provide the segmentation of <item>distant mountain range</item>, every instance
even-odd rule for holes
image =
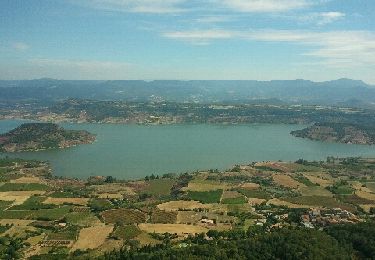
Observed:
[[[167,80],[149,81],[120,80],[112,81],[70,80],[38,79],[36,80],[17,80],[13,81],[5,80],[0,80],[0,101],[4,102],[26,100],[53,101],[71,98],[103,100],[148,101],[203,102],[242,102],[293,103],[335,105],[358,107],[375,106],[375,87],[358,80],[344,79],[322,82],[316,82],[305,80],[284,80],[262,81],[249,80],[239,81],[234,80],[222,81],[209,80],[205,81],[198,80],[188,81]]]

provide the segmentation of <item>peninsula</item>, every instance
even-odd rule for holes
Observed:
[[[91,143],[95,141],[95,135],[83,130],[66,130],[56,124],[50,123],[25,123],[7,133],[0,135],[0,152],[11,152],[34,151],[40,150],[66,148],[78,145]]]
[[[315,140],[330,142],[334,142],[352,144],[364,144],[371,145],[375,144],[375,128],[371,126],[361,125],[357,125],[342,123],[316,123],[309,127],[305,128],[301,130],[292,131],[291,133],[293,136]]]

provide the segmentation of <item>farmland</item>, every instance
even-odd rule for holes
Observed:
[[[339,223],[353,223],[369,221],[375,209],[374,172],[370,172],[375,161],[370,159],[353,158],[316,162],[263,162],[237,166],[224,172],[208,171],[199,171],[179,175],[149,176],[140,180],[115,180],[100,176],[84,181],[53,177],[47,163],[33,162],[34,169],[28,161],[0,160],[1,177],[4,183],[0,187],[0,236],[21,240],[26,246],[17,249],[21,255],[33,257],[39,255],[44,258],[50,254],[65,258],[79,253],[88,258],[94,258],[122,247],[136,248],[148,245],[169,244],[178,246],[181,241],[187,240],[192,236],[210,231],[219,232],[236,232],[240,230],[250,230],[257,227],[267,232],[273,228],[294,226],[301,227],[310,226],[322,228]],[[27,171],[22,170],[27,163]],[[308,220],[306,216],[315,216]]]

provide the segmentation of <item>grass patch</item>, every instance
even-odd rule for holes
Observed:
[[[155,179],[147,182],[148,186],[145,187],[144,192],[151,195],[156,196],[165,196],[170,195],[171,189],[175,181],[171,179]]]
[[[5,232],[12,227],[10,226],[12,225],[6,225],[4,226],[0,225],[0,234],[4,233]]]
[[[0,211],[1,211],[9,207],[12,203],[11,201],[4,201],[0,200]]]
[[[375,202],[375,201],[363,198],[360,197],[355,194],[351,195],[345,195],[337,196],[337,198],[341,201],[345,203],[348,203],[357,205],[374,204]]]
[[[0,186],[0,192],[15,191],[45,191],[49,189],[49,186],[45,185],[46,184],[32,183],[5,183],[4,185]]]
[[[46,197],[40,196],[33,196],[29,198],[23,203],[24,204],[12,206],[9,210],[30,210],[49,209],[55,208],[58,206],[51,204],[45,204],[41,203],[46,199]]]
[[[88,204],[88,205],[93,211],[98,212],[104,211],[109,209],[113,208],[113,204],[108,200],[106,199],[91,199]]]
[[[160,210],[156,210],[152,212],[151,217],[151,222],[154,223],[175,223],[177,220],[177,212],[168,212]]]
[[[35,211],[31,211],[32,213],[30,217],[29,216],[30,219],[45,220],[49,221],[62,219],[65,215],[69,213],[71,208],[70,206],[65,206],[63,207],[51,209],[42,209]]]
[[[79,228],[75,226],[68,226],[68,227],[62,230],[58,230],[57,232],[53,232],[49,234],[48,235],[47,240],[76,240],[78,236],[79,232]]]
[[[220,190],[209,191],[205,191],[199,192],[201,191],[190,191],[188,192],[188,196],[191,200],[195,200],[206,204],[215,203],[219,203],[223,192],[224,191],[220,189]]]
[[[88,212],[72,212],[65,215],[65,217],[66,221],[71,224],[75,225],[86,226],[90,226],[91,223],[98,221],[98,220],[92,213]]]
[[[238,189],[238,193],[239,192],[245,196],[249,198],[250,198],[266,199],[267,200],[271,198],[271,195],[267,192],[263,190],[258,189],[260,190],[244,189]]]
[[[333,185],[329,187],[327,187],[328,190],[335,194],[342,195],[349,195],[353,194],[354,190],[346,181],[340,181],[342,182],[338,182]]]
[[[142,233],[139,228],[133,225],[118,225],[115,230],[110,236],[116,239],[120,239],[127,240],[132,239],[136,237]]]
[[[56,198],[68,198],[77,197],[71,192],[55,192],[50,195],[49,196],[49,197]]]
[[[136,210],[129,209],[125,209],[121,208],[122,209],[116,209],[104,211],[101,215],[106,223],[125,225],[138,223],[142,223],[146,221],[146,216],[143,212]]]
[[[283,172],[283,171],[277,168],[272,167],[263,165],[261,166],[254,166],[255,169],[263,171],[267,171],[278,172],[280,173]]]
[[[228,198],[222,199],[221,203],[224,204],[242,204],[247,203],[247,199],[243,196],[239,196],[241,197],[232,198]]]
[[[297,175],[293,175],[292,178],[301,183],[307,186],[308,187],[318,186],[318,185],[313,183],[307,178],[301,174],[295,174]]]
[[[27,219],[32,213],[33,212],[29,210],[15,211],[5,210],[0,212],[0,219]]]

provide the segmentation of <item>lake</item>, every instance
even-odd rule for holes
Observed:
[[[339,144],[318,142],[297,138],[289,134],[292,130],[301,129],[305,127],[300,125],[266,124],[234,125],[160,125],[154,126],[107,124],[77,124],[63,123],[62,126],[68,129],[85,129],[97,135],[97,141],[93,144],[84,145],[62,150],[53,150],[8,154],[9,156],[27,159],[36,159],[51,162],[55,175],[84,178],[94,175],[111,175],[117,178],[128,179],[140,178],[147,175],[156,174],[189,172],[200,169],[227,169],[237,164],[268,160],[277,160],[294,161],[300,158],[311,160],[323,160],[328,156],[347,157],[352,156],[375,157],[375,146]],[[4,133],[18,126],[25,121],[15,120],[1,120],[0,125],[0,132]]]

